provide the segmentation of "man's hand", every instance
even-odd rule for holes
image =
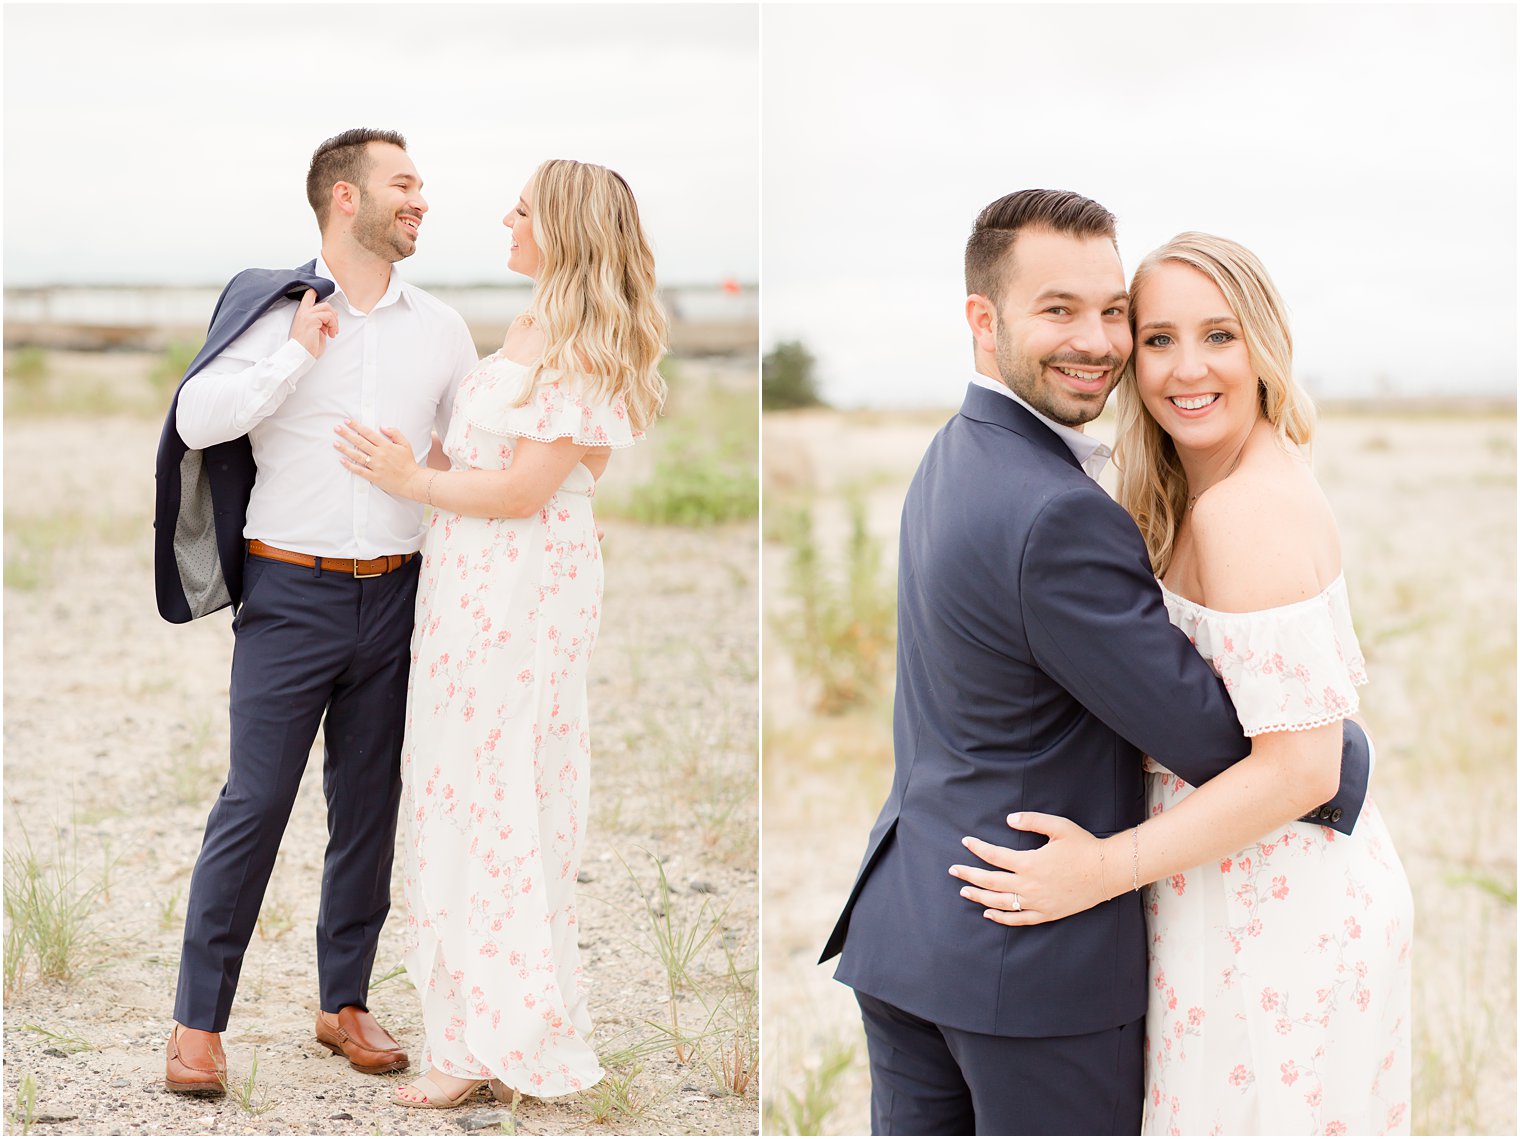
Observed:
[[[326,340],[338,334],[338,321],[336,311],[327,302],[317,303],[315,290],[308,289],[302,298],[292,322],[290,337],[299,343],[314,357],[319,358],[324,350]]]

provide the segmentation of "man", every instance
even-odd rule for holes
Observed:
[[[179,389],[160,453],[159,597],[165,616],[178,621],[238,601],[231,683],[231,755],[227,781],[212,809],[190,887],[173,1028],[167,1049],[166,1084],[170,1091],[221,1094],[226,1063],[221,1044],[243,959],[318,725],[323,724],[328,833],[317,934],[320,999],[316,1039],[363,1072],[404,1069],[408,1056],[367,1010],[367,991],[378,939],[389,905],[411,632],[422,527],[421,507],[391,497],[345,471],[334,448],[336,427],[346,419],[396,427],[416,441],[444,431],[456,384],[477,358],[468,330],[458,314],[400,278],[392,264],[413,254],[427,206],[417,171],[397,133],[356,128],[325,141],[312,156],[306,190],[321,230],[321,257],[296,272],[249,270],[224,293],[204,354]],[[241,456],[251,455],[253,482],[245,500],[228,490]],[[224,535],[244,515],[230,554],[209,549],[209,514]],[[204,475],[212,492],[198,524],[184,502]]]
[[[1142,751],[1197,785],[1249,751],[1223,686],[1167,616],[1138,529],[1095,480],[1108,451],[1080,429],[1099,414],[1133,347],[1112,215],[1095,203],[1065,191],[1023,191],[995,201],[979,215],[966,249],[967,310],[976,367],[961,410],[933,440],[909,488],[901,523],[894,782],[852,892],[822,958],[843,954],[835,977],[855,989],[865,1022],[873,1081],[872,1130],[879,1134],[1134,1134],[1141,1122],[1146,952],[1139,895],[1130,893],[1059,922],[1013,929],[990,921],[960,897],[947,868],[965,858],[961,837],[1003,834],[1009,810],[1064,815],[1101,837],[1128,829],[1143,817]],[[1349,832],[1366,790],[1366,738],[1351,725],[1337,798],[1319,810]],[[1014,845],[1037,846],[1036,836],[1017,831]]]

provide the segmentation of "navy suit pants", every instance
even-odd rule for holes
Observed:
[[[174,1017],[190,1029],[225,1031],[244,957],[318,727],[325,731],[323,783],[328,829],[317,930],[317,956],[321,1009],[334,1013],[347,1004],[367,1007],[367,990],[381,928],[389,909],[412,626],[420,558],[382,576],[369,578],[247,557],[241,606],[234,621],[235,641],[230,687],[231,751],[227,780],[209,815],[202,847],[191,879]]]
[[[892,1005],[857,991],[866,1031],[872,1084],[871,1117],[874,1135],[1139,1135],[1144,1083],[1143,1018],[1126,1025],[1085,1035],[1050,1037],[1007,1037],[968,1032],[928,1022]]]

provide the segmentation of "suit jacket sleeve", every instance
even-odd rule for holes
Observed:
[[[1247,755],[1250,749],[1224,687],[1184,634],[1170,623],[1140,535],[1127,515],[1096,486],[1067,491],[1046,503],[1031,529],[1026,545],[1020,594],[1030,648],[1041,668],[1110,728],[1196,786]]]
[[[1030,531],[1024,557],[1021,588],[1027,639],[1038,664],[1106,725],[1196,787],[1245,756],[1250,749],[1225,688],[1186,636],[1170,623],[1139,532],[1121,508],[1097,488],[1082,487],[1057,496],[1044,506]],[[1369,770],[1369,744],[1359,725],[1344,722],[1340,786],[1335,797],[1304,817],[1349,834],[1365,800]]]

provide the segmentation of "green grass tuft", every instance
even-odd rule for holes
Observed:
[[[37,1086],[34,1076],[28,1072],[20,1079],[11,1109],[7,1114],[9,1120],[22,1136],[30,1134],[32,1126],[37,1122]]]
[[[839,1104],[839,1082],[855,1061],[854,1045],[834,1043],[819,1064],[804,1071],[801,1089],[781,1088],[765,1102],[763,1131],[767,1134],[800,1135],[823,1135],[826,1120]]]
[[[21,1031],[37,1034],[46,1038],[50,1047],[71,1054],[96,1050],[98,1046],[83,1038],[54,1032],[39,1026],[29,1024],[21,1026]]]
[[[674,378],[668,413],[650,432],[650,444],[655,450],[653,474],[630,488],[597,500],[602,513],[648,524],[700,527],[754,518],[759,514],[758,437],[758,410],[753,389],[727,390],[713,381],[705,385],[686,385]]]
[[[884,569],[879,542],[867,532],[863,502],[857,494],[848,500],[850,527],[842,576],[829,572],[815,538],[812,512],[804,507],[777,524],[791,547],[787,584],[790,606],[773,623],[800,674],[812,689],[815,710],[828,716],[874,701],[883,693],[894,669],[896,610],[895,582],[890,571]]]
[[[39,390],[50,374],[50,363],[46,352],[41,347],[29,346],[18,349],[10,358],[5,369],[5,378],[16,383],[24,390],[35,392]]]
[[[640,1063],[624,1069],[604,1068],[604,1076],[586,1095],[586,1105],[590,1113],[592,1122],[601,1125],[617,1122],[636,1120],[642,1113],[645,1104],[633,1091],[634,1080],[645,1070]]]
[[[149,373],[149,379],[155,390],[164,401],[165,405],[204,343],[175,340],[167,347]]]
[[[55,831],[55,852],[50,860],[39,856],[24,828],[18,825],[23,839],[20,846],[4,853],[4,910],[6,919],[4,984],[7,996],[19,992],[29,969],[45,981],[66,981],[76,976],[101,940],[93,925],[109,878],[106,871],[92,881],[80,866],[77,847]]]
[[[249,1072],[240,1080],[234,1080],[229,1073],[223,1077],[223,1081],[231,1098],[246,1114],[257,1117],[273,1109],[276,1105],[269,1097],[266,1089],[260,1087],[257,1082],[257,1048],[252,1055]]]

